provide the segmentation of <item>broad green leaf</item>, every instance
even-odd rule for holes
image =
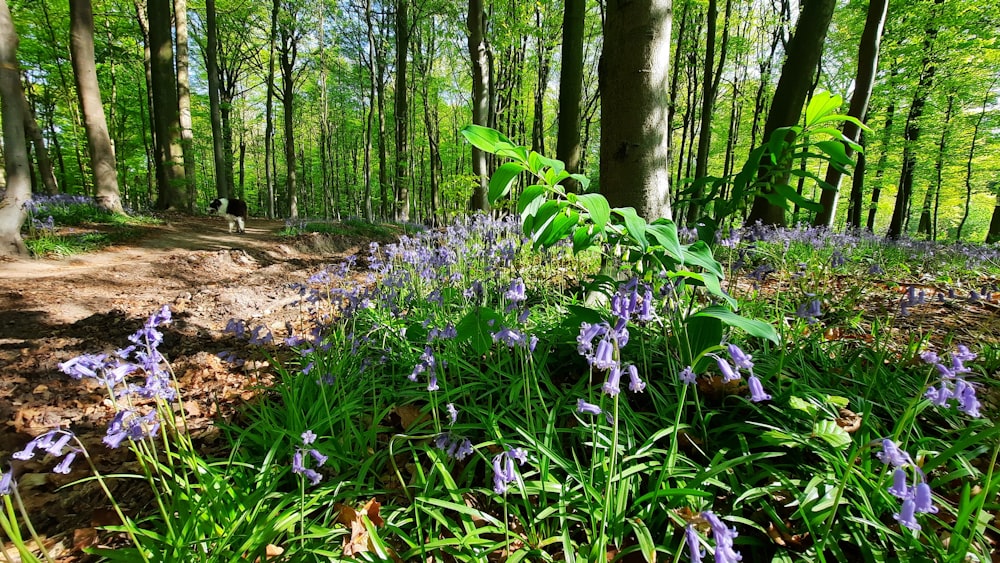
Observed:
[[[791,448],[801,446],[800,442],[792,435],[778,430],[769,430],[762,433],[761,437],[766,443],[779,446]]]
[[[691,365],[696,372],[703,371],[712,359],[708,357],[702,357],[698,365],[694,365],[694,358],[710,348],[717,347],[723,338],[723,324],[720,319],[707,316],[698,316],[694,315],[688,317],[685,321],[686,340],[674,343],[684,364]],[[684,334],[679,334],[678,338],[683,338]]]
[[[716,318],[730,326],[741,329],[753,336],[767,339],[776,344],[780,344],[780,339],[778,334],[771,324],[758,320],[743,317],[724,307],[715,305],[707,307],[693,314],[693,316],[704,316]]]
[[[596,237],[595,230],[593,226],[588,227],[580,226],[573,232],[573,252],[578,253],[591,247]]]
[[[673,222],[665,219],[660,219],[648,226],[647,233],[652,235],[658,244],[663,247],[668,255],[679,261],[683,262],[684,258],[683,253],[683,249],[679,241],[676,226]]]
[[[592,194],[582,194],[577,197],[577,202],[587,210],[594,225],[599,232],[603,230],[610,217],[610,206],[605,197],[600,194],[594,193]]]
[[[478,125],[470,124],[463,128],[461,132],[466,139],[474,146],[479,149],[489,153],[495,154],[502,143],[506,145],[512,145],[511,141],[499,132],[491,128]]]
[[[805,124],[808,127],[816,123],[822,118],[827,117],[839,108],[843,102],[842,96],[836,95],[832,95],[829,91],[822,90],[815,93],[810,100],[807,106]]]
[[[485,354],[493,345],[492,333],[494,329],[490,322],[495,326],[502,322],[502,318],[492,309],[485,307],[477,307],[464,316],[456,325],[456,341],[469,343],[478,355]]]
[[[535,208],[526,214],[533,215],[534,213],[544,200],[544,195],[547,189],[543,186],[537,185],[526,186],[519,198],[517,207],[518,213],[524,217],[529,206],[541,198],[533,207]]]
[[[515,162],[506,162],[495,171],[490,179],[488,197],[491,204],[495,204],[500,198],[506,196],[509,192],[511,187],[517,176],[525,170],[524,166]]]
[[[829,420],[825,420],[816,423],[813,428],[812,437],[821,439],[836,449],[842,450],[851,444],[852,440],[850,434],[843,428],[838,425],[835,421]]]
[[[846,408],[849,404],[849,399],[841,396],[833,395],[828,395],[826,398],[826,402],[831,405],[835,406],[839,408]]]
[[[814,143],[816,147],[832,158],[834,162],[841,164],[847,164],[854,165],[853,161],[846,153],[845,147],[843,143],[839,141],[826,140]]]
[[[774,190],[778,195],[795,204],[811,211],[820,212],[823,210],[823,206],[819,203],[812,201],[797,193],[795,189],[790,186],[784,184],[774,185]]]
[[[694,265],[699,266],[721,279],[725,277],[721,264],[715,259],[709,246],[703,240],[699,240],[683,248],[681,257],[684,264],[689,266]]]
[[[815,415],[818,411],[818,408],[812,403],[796,396],[791,396],[789,399],[789,407],[806,413],[811,416]]]
[[[611,211],[623,217],[625,226],[630,238],[637,242],[641,250],[645,251],[648,246],[645,235],[647,225],[645,220],[637,214],[634,208],[628,207],[623,208],[615,208]]]
[[[590,184],[590,179],[586,176],[582,174],[572,174],[568,177],[575,179],[580,185],[580,192],[588,192]]]

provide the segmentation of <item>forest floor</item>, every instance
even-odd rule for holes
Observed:
[[[140,473],[127,447],[112,451],[101,442],[114,409],[105,391],[92,381],[77,381],[59,371],[57,364],[86,353],[108,352],[127,346],[129,336],[165,304],[170,306],[174,322],[162,328],[165,339],[159,350],[169,359],[181,386],[186,419],[200,447],[210,450],[226,447],[211,421],[232,416],[238,405],[252,398],[258,384],[268,382],[268,363],[250,360],[239,368],[216,357],[225,350],[247,358],[251,354],[247,342],[223,331],[230,319],[244,319],[250,327],[267,325],[277,337],[285,334],[285,323],[296,319],[297,309],[290,306],[299,296],[289,284],[305,281],[311,274],[349,254],[366,252],[369,240],[316,234],[287,237],[276,236],[284,223],[251,218],[244,234],[228,234],[226,222],[220,218],[170,215],[162,225],[144,227],[140,237],[100,251],[66,258],[0,261],[0,463],[5,463],[32,438],[56,426],[74,429],[103,473]],[[49,460],[14,461],[19,491],[34,524],[52,554],[62,563],[88,560],[80,550],[98,541],[96,527],[118,523],[99,486],[92,481],[64,489],[58,488],[90,475],[85,461],[78,459],[70,475],[53,474]],[[140,513],[147,500],[129,480],[111,479],[112,490],[128,514]]]

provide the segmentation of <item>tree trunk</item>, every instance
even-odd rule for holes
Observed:
[[[974,127],[974,131],[966,161],[966,173],[964,182],[966,190],[966,195],[963,215],[956,232],[956,241],[961,241],[962,233],[965,224],[968,218],[971,205],[973,161],[976,146],[982,125],[991,101],[996,99],[992,91],[996,85],[996,79],[989,84],[984,97],[982,106]]]
[[[935,161],[935,184],[929,185],[925,193],[916,233],[926,235],[932,240],[936,240],[936,213],[932,212],[936,208],[935,201],[939,201],[939,197],[942,181],[944,162],[950,123],[954,107],[954,94],[950,94],[948,98],[944,120],[940,136],[938,140],[938,149]]]
[[[889,239],[897,239],[902,236],[909,214],[912,194],[914,175],[917,163],[916,147],[921,131],[920,119],[930,93],[936,69],[932,54],[933,42],[937,35],[936,18],[932,15],[931,22],[925,32],[923,43],[923,58],[921,74],[908,112],[904,133],[904,145],[898,190],[893,212],[887,234]],[[941,4],[945,0],[935,0],[935,4]]]
[[[56,180],[52,163],[44,141],[44,136],[37,122],[35,114],[23,93],[22,88],[22,103],[25,109],[25,118],[24,127],[26,136],[33,146],[39,174],[45,193],[53,196],[59,192],[58,184]]]
[[[408,222],[410,216],[408,160],[409,154],[408,143],[409,107],[407,84],[407,58],[409,49],[410,31],[407,10],[409,0],[395,0],[396,9],[395,22],[396,46],[395,103],[395,142],[396,146],[395,175],[395,217],[397,221]]]
[[[558,133],[556,151],[556,158],[564,162],[569,173],[579,173],[581,157],[581,109],[583,81],[584,29],[586,0],[566,0],[563,17],[563,36],[559,90]],[[576,181],[569,181],[564,183],[570,191],[576,191],[578,187]]]
[[[219,198],[229,198],[233,187],[228,184],[225,172],[227,163],[223,145],[223,135],[220,99],[220,85],[218,63],[218,36],[215,0],[206,0],[206,43],[205,54],[208,79],[208,83],[213,144],[213,152],[216,180],[216,192]]]
[[[601,141],[601,189],[613,207],[633,207],[650,222],[658,218],[671,218],[670,197],[670,176],[668,158],[670,128],[668,118],[671,10],[672,0],[609,0],[604,31],[604,44],[599,71],[602,122]]]
[[[861,220],[863,204],[864,188],[864,179],[866,171],[867,156],[865,152],[860,152],[857,156],[856,164],[852,181],[852,187],[848,214],[847,225],[849,229],[859,229],[862,225]],[[864,149],[866,146],[866,135],[864,131],[859,134],[858,142]]]
[[[161,185],[157,208],[162,209],[175,209],[190,210],[191,201],[188,193],[184,166],[176,79],[174,69],[171,27],[170,0],[148,0],[149,39],[151,54],[152,90],[154,109],[153,117],[156,131],[157,157],[163,165],[165,185]]]
[[[191,109],[189,71],[189,49],[187,15],[187,0],[173,0],[175,20],[176,40],[176,68],[177,88],[182,155],[184,166],[187,193],[190,201],[190,208],[194,208],[197,194],[196,175],[193,141],[193,127]]]
[[[985,243],[990,244],[1000,241],[1000,182],[991,182],[992,189],[996,192],[997,200],[993,211]]]
[[[31,193],[29,172],[30,168],[24,134],[24,122],[27,106],[22,103],[24,96],[21,86],[17,55],[18,39],[6,0],[0,0],[0,116],[2,120],[4,152],[3,156],[6,181],[4,196],[0,203],[0,256],[28,255],[28,250],[20,235],[20,230],[27,216],[26,204],[31,200]]]
[[[106,121],[98,83],[94,53],[94,30],[92,10],[90,0],[70,0],[71,18],[71,31],[70,40],[72,60],[80,107],[83,114],[88,147],[94,175],[97,205],[114,213],[124,213],[119,190],[116,158]]]
[[[782,127],[794,125],[799,122],[804,104],[820,61],[823,46],[836,4],[836,0],[805,0],[797,23],[795,32],[787,47],[786,56],[765,125],[762,137],[763,142],[768,142],[772,133]],[[758,221],[768,225],[786,225],[785,213],[782,207],[772,204],[764,197],[756,196],[747,221],[750,225]],[[775,178],[762,169],[765,183],[784,182],[786,178]],[[764,190],[770,189],[765,185]]]
[[[485,39],[486,17],[483,6],[483,0],[469,0],[469,9],[467,17],[468,45],[472,67],[472,120],[474,125],[489,126],[490,105],[489,98],[489,61],[488,56],[489,46]],[[470,203],[471,210],[489,212],[490,206],[488,199],[488,176],[486,154],[475,147],[471,147],[473,174],[478,178],[478,184],[474,189]]]
[[[705,57],[702,90],[702,101],[700,127],[693,179],[707,177],[712,133],[712,117],[728,49],[729,28],[732,0],[727,0],[725,9],[724,24],[718,67],[713,69],[716,44],[716,34],[718,14],[717,0],[709,0],[707,20]],[[700,200],[703,196],[703,187],[699,183],[691,196],[695,199],[689,205],[686,216],[687,224],[695,224],[701,209]]]
[[[847,114],[864,122],[867,115],[867,110],[875,80],[878,63],[880,44],[888,9],[888,0],[870,0],[866,22],[859,46],[858,63],[855,80],[855,88]],[[815,217],[814,225],[832,227],[836,213],[839,195],[839,190],[842,174],[837,167],[828,166],[825,181],[835,189],[823,189],[819,200],[824,209]],[[843,135],[853,142],[858,142],[861,131],[860,127],[851,122],[844,122]],[[853,149],[845,143],[844,147],[848,158],[853,154]]]
[[[274,133],[273,103],[275,86],[275,72],[276,40],[278,32],[278,16],[280,8],[280,0],[273,0],[271,16],[271,27],[269,41],[269,57],[267,81],[265,138],[265,169],[267,196],[267,215],[270,219],[275,217],[275,180],[276,172],[273,167]]]

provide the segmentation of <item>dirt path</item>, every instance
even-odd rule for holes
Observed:
[[[244,319],[252,326],[264,324],[280,335],[286,322],[297,315],[289,306],[298,296],[288,284],[303,281],[327,264],[338,262],[344,254],[364,252],[368,243],[314,235],[288,239],[275,236],[283,222],[251,219],[245,234],[228,234],[226,222],[219,218],[170,216],[165,225],[150,227],[140,239],[101,251],[69,258],[0,262],[0,465],[33,437],[58,425],[76,430],[98,461],[111,467],[128,461],[123,452],[111,452],[100,443],[113,408],[93,382],[74,381],[57,370],[57,364],[81,354],[115,350],[128,344],[127,338],[154,312],[167,303],[175,316],[159,349],[170,359],[184,393],[184,408],[193,427],[208,432],[212,418],[230,413],[234,404],[247,399],[264,363],[251,361],[240,367],[222,361],[215,355],[225,350],[249,355],[246,344],[223,331],[229,319]],[[86,475],[82,463],[68,476],[50,474],[51,462],[16,462],[15,473],[35,525],[73,561],[74,534],[103,523],[93,508],[104,504],[95,487],[75,486],[71,495],[54,489]]]

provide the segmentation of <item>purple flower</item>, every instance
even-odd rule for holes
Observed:
[[[759,379],[755,374],[748,377],[748,384],[751,394],[751,402],[760,402],[769,400],[773,397],[765,392]]]
[[[622,373],[619,365],[614,364],[609,371],[608,378],[601,388],[603,392],[613,397],[620,393],[620,381]]]
[[[304,445],[310,445],[316,441],[317,435],[312,431],[308,429],[302,433],[300,437]]]
[[[895,513],[893,516],[900,524],[915,531],[919,531],[921,528],[920,524],[916,521],[914,515],[916,506],[914,499],[906,499],[903,502],[899,513]]]
[[[913,465],[913,461],[909,454],[901,450],[892,439],[886,438],[882,440],[882,451],[876,455],[882,463],[887,465],[891,465],[898,468],[908,465]]]
[[[63,474],[68,474],[70,471],[70,466],[75,459],[80,450],[73,450],[68,453],[57,466],[53,468],[53,472]]]
[[[692,524],[688,524],[685,529],[685,538],[689,549],[690,557],[692,563],[701,563],[703,557],[705,553],[704,549],[701,547],[699,538],[697,532]]]
[[[309,449],[308,452],[310,456],[314,459],[318,466],[322,466],[326,464],[328,457],[315,449]]]
[[[729,362],[717,356],[717,364],[723,377],[723,381],[728,383],[729,382],[741,379],[741,377],[737,371],[729,364]]]
[[[725,524],[715,514],[710,511],[704,511],[701,516],[711,525],[716,545],[714,555],[716,563],[734,563],[742,560],[742,556],[733,549],[733,541],[738,535],[736,528],[727,528]]]
[[[728,352],[733,362],[737,369],[753,370],[754,365],[751,360],[752,356],[747,354],[734,344],[728,344],[727,346]]]
[[[494,475],[493,479],[494,483],[494,492],[497,494],[505,494],[508,488],[508,484],[515,481],[519,478],[517,470],[514,462],[516,459],[521,466],[526,462],[526,452],[519,448],[512,448],[494,457],[493,462]]]
[[[526,298],[526,288],[522,278],[516,278],[511,283],[504,295],[506,299],[512,303],[516,303],[523,302]]]
[[[5,496],[10,495],[13,491],[13,470],[11,466],[7,472],[3,473],[0,477],[0,496]]]
[[[905,499],[910,497],[911,491],[907,484],[907,474],[905,470],[901,468],[897,468],[894,472],[893,477],[893,485],[887,490],[894,496],[901,499]]]
[[[678,375],[678,379],[684,384],[692,384],[696,383],[697,375],[693,371],[692,366],[686,366]]]
[[[581,398],[578,398],[577,405],[577,411],[579,414],[598,415],[602,412],[599,406],[585,401]]]
[[[914,502],[914,510],[919,513],[937,513],[938,509],[933,503],[930,485],[925,482],[922,482],[916,485],[913,498]]]
[[[455,407],[453,403],[447,403],[445,407],[449,418],[449,426],[453,425],[457,422],[458,412],[457,408]]]
[[[635,392],[642,392],[647,385],[639,378],[636,366],[630,364],[626,369],[630,380],[629,387],[630,391]]]
[[[618,365],[614,358],[614,345],[609,339],[603,338],[598,344],[591,363],[596,369],[603,370],[607,370]]]

